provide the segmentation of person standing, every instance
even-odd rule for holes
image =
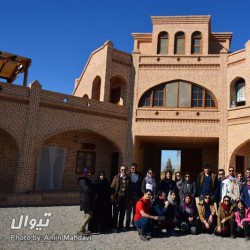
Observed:
[[[111,186],[112,193],[113,209],[113,231],[117,233],[117,229],[124,230],[124,226],[123,222],[124,222],[125,213],[127,206],[131,201],[132,195],[132,186],[130,177],[127,175],[126,170],[127,170],[126,166],[122,165],[120,168],[120,173],[115,176],[114,177]]]
[[[107,179],[104,171],[101,171],[93,183],[95,188],[97,197],[95,201],[93,213],[93,217],[90,222],[89,227],[92,233],[93,232],[102,233],[109,232],[112,226],[112,213],[111,198],[110,200],[111,194],[111,190],[109,181]]]
[[[168,170],[168,171],[165,172],[165,178],[160,182],[158,190],[163,190],[166,194],[170,194],[169,193],[171,190],[174,191],[177,197],[176,198],[177,203],[178,201],[178,197],[177,193],[179,193],[179,190],[177,188],[176,183],[173,179],[172,181],[172,172]]]
[[[143,178],[142,174],[138,171],[137,172],[137,167],[138,167],[136,163],[132,163],[132,165],[130,169],[129,177],[131,178],[132,190],[132,199],[130,203],[128,204],[126,212],[126,229],[128,229],[130,228],[131,220],[131,213],[133,219],[134,217],[135,211],[135,207],[137,202],[142,195],[141,191],[141,187]],[[132,222],[134,228],[134,223],[132,218]]]
[[[157,189],[157,182],[154,176],[153,171],[151,168],[147,170],[147,174],[145,178],[143,179],[141,189],[142,193],[145,193],[145,190],[148,189],[152,191],[154,197],[156,195]]]
[[[189,193],[191,197],[192,201],[195,201],[196,189],[196,183],[193,181],[191,179],[190,173],[186,172],[185,174],[185,178],[184,183],[183,181],[180,189],[180,202],[182,203],[184,199],[185,194]]]
[[[218,182],[216,174],[211,171],[211,166],[208,164],[206,164],[204,168],[204,171],[199,174],[196,184],[197,184],[197,190],[199,198],[199,200],[203,200],[205,195],[208,194],[210,195],[212,203],[213,201],[214,203],[218,194],[219,187],[218,186]]]
[[[225,174],[225,173],[224,169],[220,168],[219,170],[218,168],[218,184],[219,190],[218,190],[216,199],[217,205],[218,206],[220,201],[222,200],[221,195],[222,197],[222,193],[223,191],[221,190],[224,190],[224,185],[223,181],[226,179]]]
[[[241,198],[244,202],[246,206],[246,207],[250,208],[250,177],[247,177],[246,180],[246,182],[243,187],[242,190]]]
[[[243,177],[243,182],[246,182],[247,178],[250,178],[250,168],[247,168],[245,174],[244,179]]]
[[[82,218],[82,222],[81,222],[79,231],[76,234],[80,236],[92,233],[86,229],[87,226],[93,215],[93,213],[94,201],[96,197],[93,184],[91,180],[90,181],[91,171],[89,168],[85,168],[83,172],[83,176],[78,179],[78,184],[80,192],[80,211],[84,211],[84,213]]]
[[[235,172],[233,167],[229,167],[228,171],[229,173],[226,177],[227,179],[231,178],[235,178]]]

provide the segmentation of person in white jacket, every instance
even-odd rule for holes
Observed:
[[[220,187],[221,191],[221,195],[220,200],[222,201],[224,196],[226,195],[230,196],[231,200],[232,203],[236,203],[237,199],[238,201],[240,197],[240,190],[239,185],[234,177],[230,177],[229,179],[226,179],[221,182],[221,186]]]

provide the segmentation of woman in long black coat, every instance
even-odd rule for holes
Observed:
[[[94,187],[97,195],[97,199],[95,201],[93,217],[90,224],[90,228],[92,232],[102,233],[109,232],[111,228],[112,220],[112,216],[111,195],[111,191],[110,184],[107,179],[105,175],[105,172],[102,171],[97,177],[95,181],[94,182]]]

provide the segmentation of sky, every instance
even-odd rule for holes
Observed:
[[[172,166],[175,170],[175,172],[178,171],[180,171],[181,159],[181,150],[161,150],[161,170],[164,170],[166,166],[166,164],[169,158],[171,160]],[[176,153],[179,152],[179,154]]]
[[[0,38],[0,51],[8,52],[32,59],[32,64],[29,69],[28,84],[37,79],[41,84],[43,89],[68,94],[73,94],[75,79],[80,76],[91,53],[110,39],[113,43],[115,48],[130,53],[133,49],[133,41],[131,33],[148,33],[152,32],[151,16],[207,15],[211,15],[212,32],[234,32],[230,51],[242,50],[246,42],[250,39],[249,16],[250,0],[130,0],[108,0],[104,1],[96,0],[25,0],[21,1],[13,0],[0,0],[0,21],[1,25]],[[23,79],[23,73],[15,80],[14,84],[22,85]]]

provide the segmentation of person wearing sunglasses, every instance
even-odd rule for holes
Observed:
[[[205,194],[203,200],[198,203],[199,224],[199,231],[202,233],[212,234],[213,233],[216,226],[216,210],[214,205],[215,204],[211,202],[211,198],[209,194]]]
[[[182,202],[184,199],[185,194],[189,193],[191,197],[191,198],[194,202],[196,191],[196,184],[191,178],[191,176],[189,172],[186,172],[185,175],[185,179],[181,186],[180,190],[179,194],[180,192],[180,201]]]
[[[131,179],[127,174],[127,170],[126,166],[122,165],[120,168],[120,172],[118,175],[114,176],[111,186],[112,197],[113,207],[113,232],[117,232],[119,230],[124,231],[126,230],[123,224],[125,213],[127,206],[131,201],[132,197],[132,188]]]
[[[221,201],[223,196],[227,194],[225,193],[222,197],[222,193],[224,193],[224,181],[226,178],[225,174],[225,170],[221,168],[219,169],[218,170],[218,181],[219,191],[217,193],[216,202],[218,207],[220,201]]]
[[[234,225],[234,214],[236,207],[235,205],[231,203],[231,198],[227,195],[226,194],[223,198],[223,199],[219,206],[217,217],[217,226],[215,230],[215,233],[223,237],[226,236],[230,236],[234,239],[235,238]]]
[[[246,182],[247,178],[250,178],[250,168],[247,168],[245,174],[244,179],[243,177],[243,182]]]

